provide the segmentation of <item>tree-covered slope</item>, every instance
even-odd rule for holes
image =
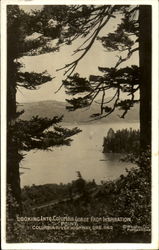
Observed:
[[[94,122],[92,118],[90,116],[94,113],[98,112],[99,106],[97,103],[93,103],[90,109],[84,109],[80,110],[80,109],[76,110],[73,112],[68,111],[66,108],[67,103],[63,102],[55,101],[42,101],[38,102],[24,103],[19,106],[19,110],[23,109],[26,111],[22,114],[21,119],[25,120],[29,120],[32,116],[38,115],[41,117],[45,117],[50,118],[54,116],[59,114],[59,113],[64,115],[63,122],[72,123],[87,123],[91,120],[93,122]],[[133,109],[129,111],[129,112],[124,119],[120,118],[119,116],[121,112],[119,109],[114,112],[108,117],[104,119],[99,120],[97,121],[101,123],[110,122],[138,122],[139,120],[139,105],[136,104]]]

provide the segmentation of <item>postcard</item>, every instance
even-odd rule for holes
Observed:
[[[2,184],[1,188],[2,202],[2,225],[1,229],[2,249],[154,249],[158,249],[158,123],[158,1],[80,1],[13,1],[2,1],[1,8],[2,24],[1,28],[2,40],[2,127],[2,138],[1,143],[2,149]]]

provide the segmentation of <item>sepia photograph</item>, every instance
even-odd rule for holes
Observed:
[[[3,170],[2,204],[3,226],[4,231],[2,240],[7,246],[1,249],[12,249],[12,244],[25,243],[27,247],[32,243],[61,243],[88,244],[101,243],[107,250],[109,245],[116,243],[121,244],[147,244],[147,248],[138,249],[158,249],[152,233],[157,234],[152,228],[154,224],[152,218],[153,212],[152,199],[157,199],[152,187],[157,188],[152,184],[157,173],[156,162],[158,158],[154,158],[158,149],[156,142],[158,131],[154,132],[158,115],[158,105],[154,116],[154,94],[159,90],[154,82],[153,69],[155,63],[153,59],[154,6],[140,1],[111,4],[111,1],[96,1],[88,2],[74,1],[55,3],[42,1],[34,5],[30,2],[12,1],[3,3],[2,10],[2,19],[6,25],[1,36],[6,47],[2,86],[5,92],[2,102],[6,99],[5,105],[6,113],[3,140],[6,136],[5,148],[6,153],[2,160]],[[155,242],[154,248],[148,246]]]

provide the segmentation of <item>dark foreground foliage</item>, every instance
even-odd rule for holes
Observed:
[[[97,185],[94,180],[91,182],[86,182],[78,171],[78,179],[69,184],[65,185],[50,184],[38,186],[24,187],[22,191],[23,203],[23,214],[18,216],[29,217],[51,217],[55,216],[56,218],[63,217],[68,217],[73,218],[73,224],[68,223],[61,224],[62,222],[58,220],[52,221],[45,219],[45,221],[21,221],[16,218],[11,221],[7,217],[7,242],[28,242],[77,243],[147,243],[151,241],[151,234],[150,230],[151,224],[151,187],[150,152],[142,153],[141,157],[134,160],[140,167],[135,168],[128,171],[126,176],[121,175],[120,178],[114,181],[110,181]],[[8,196],[8,206],[16,207],[16,204],[11,196]],[[74,221],[76,217],[81,218],[88,218],[86,222],[79,219],[75,226]],[[98,218],[97,220],[90,219],[91,217]],[[61,229],[55,228],[61,225]],[[122,218],[128,218],[128,220],[120,219]],[[114,218],[121,218],[115,221]],[[101,218],[105,217],[106,221]]]

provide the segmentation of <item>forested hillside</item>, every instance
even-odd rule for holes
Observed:
[[[50,118],[54,116],[59,114],[63,114],[64,116],[63,122],[72,123],[86,123],[91,120],[94,120],[90,117],[92,113],[97,113],[99,108],[99,106],[97,103],[93,103],[91,107],[88,110],[88,108],[80,110],[76,110],[73,112],[71,112],[66,109],[67,103],[63,102],[55,101],[41,101],[39,102],[24,103],[18,106],[19,111],[20,110],[24,109],[25,111],[21,116],[20,118],[24,120],[28,120],[33,116],[39,115],[41,117],[45,117]],[[136,104],[133,109],[130,110],[126,116],[124,120],[118,116],[122,113],[119,109],[115,111],[109,116],[109,120],[108,118],[98,120],[98,122],[102,123],[109,122],[109,123],[116,122],[138,122],[139,120],[139,105]]]

